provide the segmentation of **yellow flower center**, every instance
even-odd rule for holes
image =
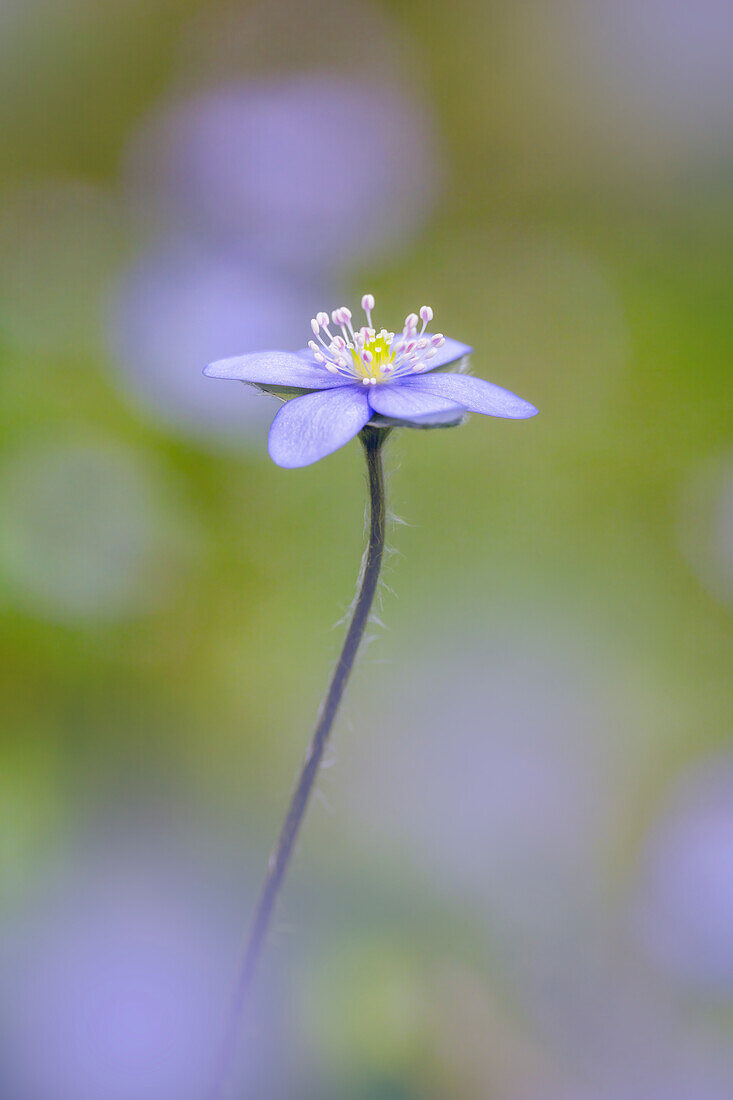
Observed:
[[[386,381],[393,366],[395,358],[392,346],[393,334],[383,330],[365,342],[363,348],[350,348],[350,354],[357,377],[371,381],[373,379],[377,382]],[[363,352],[367,352],[371,359],[367,362]]]

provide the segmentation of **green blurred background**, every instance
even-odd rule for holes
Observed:
[[[271,399],[199,375],[207,360],[260,347],[304,345],[313,312],[375,293],[380,326],[430,302],[438,329],[473,345],[473,370],[533,401],[541,415],[525,424],[474,417],[460,430],[395,433],[388,450],[392,548],[375,639],[361,659],[269,945],[234,1096],[374,1100],[724,1100],[733,1094],[733,767],[730,672],[733,643],[732,247],[733,13],[726,0],[538,0],[529,4],[270,0],[259,4],[170,0],[5,0],[0,9],[0,620],[3,723],[0,771],[0,1095],[8,1100],[181,1100],[198,1095],[255,894],[339,641],[362,553],[364,482],[356,443],[308,470],[278,470],[265,453]]]

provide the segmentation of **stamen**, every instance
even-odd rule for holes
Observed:
[[[361,305],[366,315],[368,322],[370,328],[373,327],[372,322],[371,312],[374,308],[375,304],[374,296],[370,294],[365,294],[362,298]]]
[[[346,306],[336,307],[330,316],[321,310],[311,321],[311,327],[316,340],[309,340],[308,346],[318,364],[324,366],[329,372],[366,385],[374,385],[426,370],[430,361],[446,340],[442,334],[428,334],[425,327],[433,320],[433,309],[428,306],[420,306],[419,314],[411,313],[406,316],[402,333],[396,334],[384,328],[376,331],[371,317],[375,302],[373,294],[365,294],[360,301],[368,323],[357,329],[353,327],[351,310]],[[329,328],[329,322],[340,327],[341,333],[334,335]],[[418,333],[418,325],[421,320],[422,325]]]

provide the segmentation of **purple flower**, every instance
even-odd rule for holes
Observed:
[[[539,411],[533,405],[501,387],[463,373],[438,373],[454,363],[460,372],[473,349],[457,341],[426,331],[434,312],[427,305],[406,317],[401,334],[375,328],[371,317],[375,298],[368,294],[361,298],[367,324],[356,330],[352,323],[352,313],[345,305],[333,311],[331,318],[323,311],[310,321],[314,337],[300,352],[264,351],[217,361],[204,368],[207,376],[240,380],[285,398],[294,397],[276,414],[269,432],[269,454],[280,467],[294,468],[312,464],[349,442],[368,424],[380,427],[403,426],[419,428],[452,426],[461,422],[469,411],[516,420],[531,417]]]

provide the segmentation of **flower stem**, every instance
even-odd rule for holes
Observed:
[[[315,729],[276,845],[269,860],[268,870],[257,904],[247,940],[218,1063],[210,1100],[223,1100],[232,1069],[240,1027],[252,981],[272,919],[278,895],[287,871],[336,715],[368,621],[378,582],[384,550],[386,518],[382,447],[389,430],[366,427],[360,434],[366,457],[369,492],[369,537],[360,575],[357,592],[343,646],[320,709]]]

